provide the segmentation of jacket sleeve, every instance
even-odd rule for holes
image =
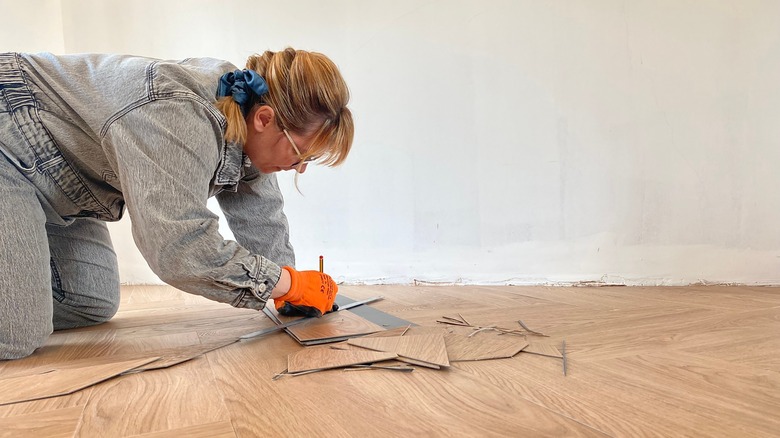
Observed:
[[[276,175],[272,174],[263,174],[252,166],[249,172],[239,183],[236,192],[224,191],[216,196],[230,228],[238,242],[252,252],[262,254],[280,266],[295,266],[295,260],[294,251],[289,239],[289,228],[287,219],[283,211],[284,203],[283,197],[278,185]]]
[[[112,123],[102,143],[108,157],[113,156],[123,195],[132,220],[132,232],[135,243],[153,271],[165,282],[179,289],[238,307],[263,308],[280,276],[280,267],[267,258],[251,252],[236,242],[223,239],[219,232],[218,218],[206,207],[210,183],[219,160],[218,153],[223,137],[219,119],[206,104],[192,99],[178,98],[155,101],[131,110]]]

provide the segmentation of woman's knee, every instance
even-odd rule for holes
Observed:
[[[105,284],[97,290],[89,291],[85,290],[65,292],[63,301],[55,299],[53,313],[54,329],[59,330],[90,326],[106,322],[113,318],[119,307],[120,299],[119,282]]]
[[[104,294],[101,295],[99,305],[92,309],[92,317],[95,323],[97,324],[109,321],[114,317],[118,310],[120,302],[120,287],[118,282],[105,285]]]

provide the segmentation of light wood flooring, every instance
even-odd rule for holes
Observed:
[[[516,319],[551,338],[528,337],[531,342],[566,343],[568,376],[563,376],[561,359],[522,353],[508,359],[455,363],[447,370],[416,368],[414,372],[379,370],[353,371],[335,370],[271,380],[287,367],[287,355],[303,349],[284,332],[233,344],[173,367],[116,377],[70,395],[0,407],[0,436],[71,437],[169,436],[206,437],[305,436],[371,437],[456,436],[654,436],[759,437],[780,436],[780,289],[764,287],[732,287],[634,288],[342,286],[340,293],[357,300],[379,295],[385,298],[371,306],[423,326],[437,326],[436,319],[460,314],[472,324],[517,328]],[[0,362],[0,379],[42,365],[95,357],[150,353],[170,348],[217,341],[273,326],[261,312],[235,309],[162,286],[123,287],[123,301],[115,320],[97,327],[54,333],[47,344],[31,357],[17,361]]]

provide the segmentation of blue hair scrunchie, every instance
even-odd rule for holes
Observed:
[[[250,101],[250,93],[254,93],[258,96],[261,96],[269,91],[266,81],[257,73],[253,70],[247,69],[226,73],[220,77],[217,97],[232,96],[233,100],[241,107],[242,114],[246,116],[249,110],[248,105]]]

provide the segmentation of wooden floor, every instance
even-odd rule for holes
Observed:
[[[435,326],[439,317],[461,315],[475,325],[514,327],[520,318],[531,328],[548,334],[550,343],[566,342],[568,376],[563,377],[561,360],[522,353],[510,359],[455,363],[447,370],[417,369],[410,373],[376,370],[353,372],[338,370],[272,380],[273,376],[286,368],[286,355],[302,348],[283,332],[231,345],[171,368],[121,376],[67,396],[0,407],[0,436],[77,436],[92,437],[147,436],[231,437],[278,436],[467,436],[656,436],[759,437],[780,435],[780,289],[763,287],[603,288],[346,286],[340,292],[356,300],[383,295],[376,308],[424,326]],[[0,363],[0,377],[45,364],[130,353],[151,354],[161,349],[215,341],[272,326],[262,313],[234,309],[165,287],[124,287],[120,312],[112,322],[97,327],[55,333],[44,347],[27,359]]]

